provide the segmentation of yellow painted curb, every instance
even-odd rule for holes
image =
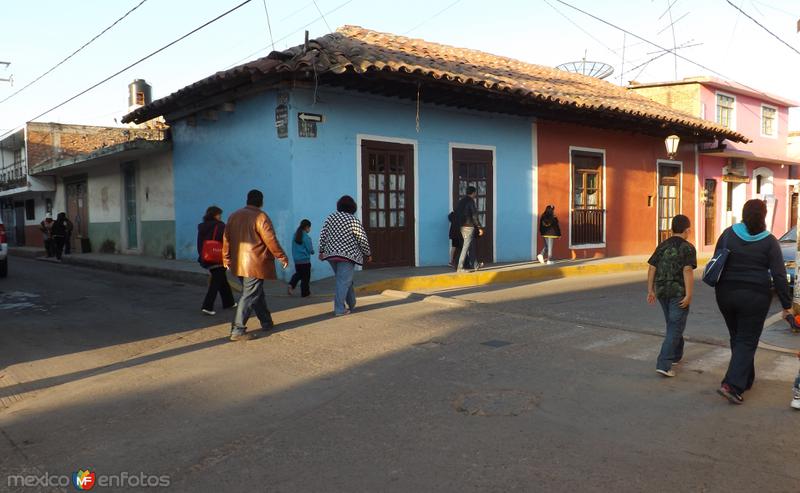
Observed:
[[[356,292],[361,295],[382,292],[386,290],[411,291],[479,286],[502,283],[508,283],[563,278],[576,276],[597,275],[639,271],[647,269],[647,264],[639,262],[629,263],[566,266],[560,267],[535,267],[503,271],[482,271],[466,273],[458,273],[388,279],[357,287]]]
[[[607,263],[555,266],[538,266],[519,269],[500,271],[482,271],[466,273],[457,273],[422,276],[415,276],[382,280],[356,287],[356,293],[360,295],[380,293],[386,290],[407,291],[417,291],[481,286],[494,284],[557,279],[570,277],[600,275],[642,271],[647,270],[648,264],[643,261],[638,262]],[[707,259],[700,258],[698,264]]]

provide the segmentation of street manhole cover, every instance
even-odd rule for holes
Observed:
[[[500,390],[473,391],[460,395],[453,404],[456,411],[469,416],[482,416],[486,417],[497,416],[517,416],[530,411],[537,406],[537,397],[530,393],[518,390],[498,389]]]
[[[508,341],[500,340],[491,340],[480,343],[483,345],[488,346],[493,348],[497,348],[509,345],[513,344],[512,343]]]

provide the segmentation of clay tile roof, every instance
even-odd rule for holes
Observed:
[[[237,67],[202,80],[125,116],[122,121],[143,121],[175,109],[182,99],[211,85],[244,76],[279,76],[312,71],[319,75],[354,73],[363,74],[373,71],[403,75],[423,76],[435,80],[508,95],[524,103],[544,103],[565,109],[599,112],[631,119],[673,125],[694,132],[742,142],[749,141],[742,134],[668,107],[636,93],[603,80],[474,50],[450,46],[366,29],[356,26],[344,26],[335,32],[309,42],[308,51],[301,45]]]

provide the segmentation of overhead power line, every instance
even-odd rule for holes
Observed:
[[[565,14],[559,10],[547,0],[542,0],[561,16],[599,44],[615,55],[619,55],[618,51],[613,49],[605,44],[605,43],[593,35]]]
[[[148,59],[172,46],[186,38],[239,9],[253,0],[246,0],[241,3],[212,19],[167,44],[121,69],[116,72],[66,100],[56,105],[28,121],[33,121],[55,110],[94,89],[124,72]]]
[[[432,20],[442,14],[456,5],[463,0],[456,0],[451,3],[437,12],[427,18],[410,29],[401,34],[405,35],[404,36],[414,31],[428,22]]]
[[[4,103],[34,84],[52,72],[60,66],[92,43],[123,20],[129,15],[139,8],[143,4],[148,0],[141,0],[138,4],[128,11],[125,14],[81,46],[65,58],[27,84],[5,98],[0,100],[0,104]]]
[[[263,0],[263,4],[266,16],[267,23],[270,40],[272,46],[273,52],[275,49],[274,40],[272,31],[271,27],[270,18],[267,5],[266,0]]]
[[[332,32],[333,30],[328,23],[326,18],[325,17],[325,16],[319,7],[316,1],[317,0],[312,0],[315,7],[318,13],[319,13],[328,29],[328,32]]]
[[[308,23],[280,38],[275,40],[275,44],[285,40],[313,24],[323,17],[317,17]],[[269,45],[258,49],[226,67],[226,70],[238,65],[245,61],[250,60],[253,56],[271,47]],[[329,15],[339,10],[353,1],[354,0],[347,0],[325,13],[325,15]]]
[[[799,50],[784,40],[746,12],[742,9],[729,0],[726,0],[728,4],[738,10],[738,11],[756,24],[773,37],[783,44],[796,53],[800,55],[800,50]]]
[[[721,73],[701,63],[695,61],[678,53],[676,49],[666,48],[658,44],[604,19],[571,4],[563,0],[554,0],[568,7],[594,19],[606,25],[625,33],[649,44],[654,47],[667,52],[672,53],[677,57],[687,62],[722,78],[738,84],[759,94],[764,94],[763,91],[751,87]]]

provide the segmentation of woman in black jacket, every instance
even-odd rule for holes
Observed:
[[[765,220],[767,213],[765,201],[754,199],[745,203],[742,214],[743,221],[725,230],[718,240],[715,251],[727,248],[730,252],[720,279],[715,288],[716,299],[730,333],[731,358],[728,369],[717,392],[733,404],[741,404],[743,400],[742,394],[752,386],[755,378],[754,359],[761,333],[771,304],[773,286],[783,309],[785,318],[792,305],[780,246],[776,238],[767,231]]]
[[[61,261],[64,250],[67,233],[67,220],[66,213],[61,212],[57,216],[57,218],[52,227],[51,232],[53,244],[53,249],[57,260]]]
[[[202,312],[208,315],[215,315],[214,305],[218,292],[222,300],[222,305],[224,309],[236,307],[232,292],[227,280],[225,267],[219,263],[208,263],[203,261],[202,256],[203,245],[205,241],[214,240],[222,242],[225,227],[225,223],[221,221],[222,211],[219,207],[211,206],[207,210],[202,222],[198,226],[197,244],[198,260],[202,267],[208,270],[210,274],[210,280],[208,290],[202,305]]]
[[[545,263],[545,252],[547,255],[546,263],[551,265],[553,256],[553,248],[554,240],[561,237],[561,232],[558,219],[555,215],[555,205],[548,205],[541,216],[539,226],[539,230],[545,242],[545,246],[542,251],[538,254],[537,258],[540,263]]]

